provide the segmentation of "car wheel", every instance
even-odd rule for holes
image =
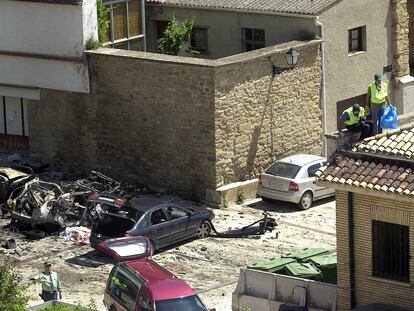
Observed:
[[[197,238],[205,238],[209,236],[211,232],[211,225],[209,222],[205,221],[201,222],[197,229]]]
[[[311,192],[310,191],[306,191],[302,196],[298,205],[300,209],[304,210],[308,209],[312,206],[313,200],[313,196]]]
[[[261,196],[262,201],[265,202],[271,202],[272,200],[272,199],[265,197]]]

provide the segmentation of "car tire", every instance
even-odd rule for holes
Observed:
[[[301,210],[305,210],[309,209],[312,205],[313,201],[313,197],[312,192],[308,191],[306,191],[302,196],[298,205]]]
[[[262,201],[265,202],[272,202],[272,199],[262,196],[261,197]]]
[[[202,222],[201,222],[197,229],[196,235],[199,239],[208,237],[210,235],[211,231],[212,228],[210,223],[208,221],[204,221]]]

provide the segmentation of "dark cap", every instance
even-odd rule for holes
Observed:
[[[42,264],[45,266],[50,266],[53,264],[49,261],[46,261]]]
[[[376,81],[382,80],[382,78],[381,74],[377,73],[377,75],[376,73],[374,77]]]
[[[354,103],[352,108],[353,110],[353,112],[355,112],[359,113],[360,109],[360,105],[356,103]]]

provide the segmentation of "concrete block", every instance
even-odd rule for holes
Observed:
[[[236,205],[240,198],[244,201],[255,198],[256,196],[258,184],[258,178],[250,180],[245,181],[232,183],[221,187],[216,189],[208,189],[206,192],[206,203],[213,207],[221,208]]]

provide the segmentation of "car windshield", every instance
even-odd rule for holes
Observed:
[[[112,213],[132,219],[136,221],[140,219],[144,214],[142,212],[127,205],[119,209],[114,211],[112,211]]]
[[[195,296],[192,296],[181,298],[172,299],[156,301],[156,310],[159,311],[184,311],[182,310],[191,311],[206,311],[207,309],[206,308],[198,297],[199,296],[193,295]]]
[[[288,178],[292,179],[296,177],[301,168],[302,167],[294,164],[281,162],[276,162],[265,172],[268,174],[276,176]]]

